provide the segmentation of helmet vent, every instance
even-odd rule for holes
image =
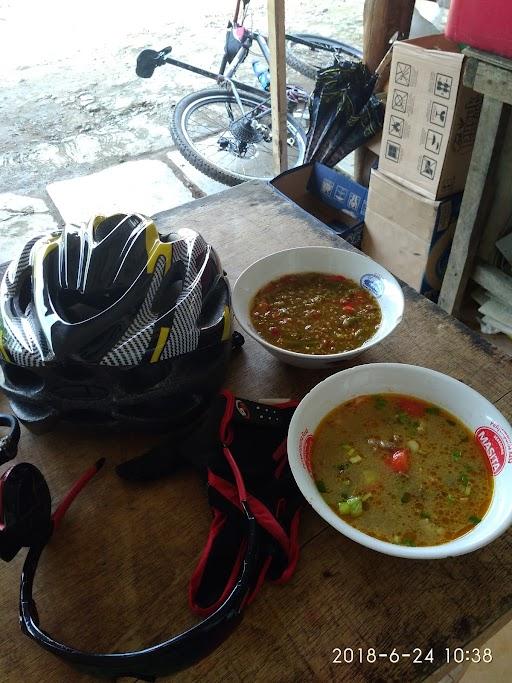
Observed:
[[[30,305],[32,298],[32,290],[31,273],[27,273],[20,286],[20,289],[18,297],[19,305],[20,310],[25,314]]]
[[[65,320],[70,323],[78,323],[83,322],[103,312],[110,306],[116,302],[124,293],[122,289],[113,289],[108,292],[104,292],[100,294],[96,292],[80,293],[79,291],[70,289],[63,289],[56,291],[56,295],[52,296],[52,301],[59,315]]]
[[[229,293],[224,279],[219,279],[213,288],[209,292],[207,296],[204,300],[200,315],[198,321],[199,328],[207,328],[218,323],[223,311],[224,306],[229,304]]]
[[[101,334],[88,341],[84,354],[87,358],[92,359],[98,356],[103,356],[118,342],[126,328],[126,323],[121,322],[109,328],[104,329]]]
[[[176,305],[180,296],[183,292],[184,282],[186,271],[185,265],[182,261],[174,262],[169,272],[163,278],[152,304],[153,313],[160,314],[170,313]]]
[[[11,300],[11,306],[14,317],[17,317],[26,315],[30,306],[32,299],[32,269],[28,268],[22,275],[19,282],[16,295]]]
[[[155,297],[152,306],[152,310],[157,314],[169,313],[176,305],[183,290],[183,280],[179,279],[169,283],[164,282],[160,290]]]
[[[140,224],[140,220],[137,216],[121,214],[116,214],[102,220],[96,227],[94,235],[97,242],[101,241],[107,237],[117,228],[122,226],[122,230],[131,232],[134,229]]]

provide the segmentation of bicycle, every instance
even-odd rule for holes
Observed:
[[[215,80],[218,87],[194,92],[182,98],[175,106],[170,123],[170,132],[176,147],[191,164],[204,174],[226,185],[235,185],[250,179],[269,179],[273,177],[272,136],[269,71],[270,55],[266,37],[260,32],[247,29],[244,25],[250,0],[237,0],[233,20],[229,21],[222,60],[218,74],[170,57],[172,46],[159,51],[148,49],[141,52],[137,59],[136,74],[145,78],[151,77],[156,67],[166,64],[176,66]],[[339,56],[361,59],[361,51],[338,41],[308,34],[286,34],[287,50],[286,56],[288,64],[304,75],[314,79],[317,69],[332,63]],[[306,137],[303,123],[310,95],[299,86],[287,85],[288,110],[287,123],[288,160],[290,169],[300,165],[304,157]],[[245,62],[254,44],[258,47],[264,62],[253,61],[253,68],[261,87],[257,88],[233,79],[241,64]]]

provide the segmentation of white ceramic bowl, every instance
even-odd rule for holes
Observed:
[[[368,348],[373,346],[389,335],[402,319],[404,304],[404,298],[401,288],[396,280],[388,271],[368,257],[356,252],[331,247],[314,246],[294,248],[274,253],[253,263],[238,278],[233,289],[233,306],[235,315],[243,329],[276,357],[285,362],[300,367],[317,368],[328,367],[357,355]],[[250,318],[250,306],[253,298],[259,289],[273,280],[287,274],[304,272],[319,272],[346,276],[369,290],[378,300],[382,314],[382,321],[378,330],[372,337],[356,349],[335,354],[318,355],[293,352],[275,346],[263,339],[253,327]]]
[[[489,543],[505,531],[512,521],[512,428],[505,418],[491,403],[470,387],[448,376],[423,367],[392,363],[359,365],[332,375],[314,387],[302,400],[294,413],[288,432],[288,451],[291,470],[300,489],[306,499],[321,517],[342,534],[367,547],[389,555],[418,559],[433,559],[459,555],[471,552]],[[463,536],[438,546],[410,547],[381,541],[356,529],[345,522],[330,508],[317,489],[311,473],[311,452],[315,431],[320,422],[332,409],[359,395],[386,393],[408,394],[433,403],[457,416],[484,446],[490,461],[494,476],[494,492],[489,508],[479,524]]]

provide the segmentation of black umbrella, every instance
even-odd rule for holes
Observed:
[[[306,162],[316,161],[332,166],[374,135],[382,126],[384,115],[384,107],[376,96],[372,95],[377,77],[362,62],[341,61],[333,66],[319,71],[315,89],[309,106],[310,118],[305,157]]]

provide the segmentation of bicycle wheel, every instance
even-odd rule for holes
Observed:
[[[338,54],[342,57],[360,60],[362,59],[362,52],[357,48],[330,38],[326,38],[316,35],[301,33],[296,33],[291,35],[311,43],[313,47],[308,46],[288,40],[286,42],[286,61],[288,65],[303,75],[313,80],[316,80],[318,69],[324,68],[332,65],[334,58],[334,54]]]
[[[251,179],[269,179],[274,176],[273,165],[270,106],[264,98],[260,99],[252,94],[240,93],[240,98],[245,110],[244,116],[232,93],[222,89],[209,89],[192,93],[178,102],[171,117],[170,130],[174,141],[181,154],[194,166],[203,173],[220,182],[232,186]],[[287,125],[289,168],[301,165],[305,150],[305,133],[289,115]]]

